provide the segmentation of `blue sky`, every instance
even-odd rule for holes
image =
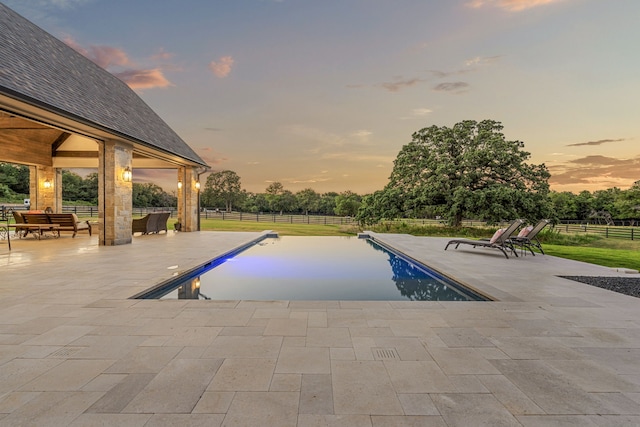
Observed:
[[[244,189],[261,193],[274,180],[293,192],[309,187],[319,192],[351,190],[362,195],[385,187],[396,156],[413,132],[432,125],[449,126],[466,119],[501,121],[506,138],[523,141],[533,164],[545,163],[552,173],[551,187],[558,191],[592,191],[616,186],[625,189],[640,178],[640,56],[637,52],[640,38],[640,0],[94,0],[3,0],[5,4],[126,81],[215,171],[229,169],[239,174]],[[136,171],[136,180],[152,179],[168,191],[175,189],[175,174]]]

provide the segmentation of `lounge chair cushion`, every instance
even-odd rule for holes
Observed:
[[[506,229],[502,228],[496,231],[492,237],[489,242],[492,244],[496,242],[504,232],[505,230]]]
[[[527,237],[529,233],[533,230],[533,225],[532,227],[531,225],[524,228],[519,232],[517,236],[518,238]]]

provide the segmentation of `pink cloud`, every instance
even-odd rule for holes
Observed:
[[[125,66],[130,64],[130,61],[126,53],[121,49],[109,46],[102,46],[92,45],[85,49],[71,38],[69,37],[64,40],[67,45],[68,45],[101,67],[106,69],[112,66]]]
[[[158,52],[159,53],[154,54],[151,58],[155,60],[167,60],[171,59],[174,55],[172,53],[168,52],[161,48]]]
[[[594,189],[601,189],[610,188],[614,186],[623,187],[631,186],[636,181],[640,173],[640,157],[625,159],[621,159],[599,155],[592,155],[572,160],[564,164],[552,165],[548,167],[551,174],[549,182],[552,187],[587,185],[593,186]]]
[[[512,12],[516,12],[535,7],[555,3],[563,0],[472,0],[467,3],[467,6],[474,8],[480,8],[486,6],[493,6]]]
[[[171,86],[170,82],[164,75],[162,70],[158,67],[145,69],[146,68],[136,68],[122,69],[125,67],[130,67],[134,65],[126,53],[121,49],[109,46],[101,46],[91,45],[85,48],[69,36],[63,41],[75,50],[112,74],[124,82],[133,89],[146,89]],[[165,60],[170,58],[171,54],[161,49],[160,52],[152,57],[153,60]]]
[[[130,87],[133,89],[146,89],[158,87],[166,87],[172,84],[166,79],[161,70],[157,69],[152,69],[150,70],[127,70],[122,72],[112,73],[117,77],[126,83]]]
[[[221,78],[228,76],[234,63],[234,59],[230,56],[225,56],[220,58],[217,62],[212,60],[209,66],[210,70],[218,77]]]

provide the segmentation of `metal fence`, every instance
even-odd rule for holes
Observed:
[[[273,223],[308,224],[333,225],[348,225],[358,223],[351,217],[328,216],[318,215],[303,215],[275,214],[233,212],[213,211],[204,209],[201,213],[201,219],[217,219],[222,220],[245,221]]]
[[[228,212],[208,210],[204,209],[201,213],[201,219],[211,219],[273,223],[340,225],[352,225],[357,223],[354,218],[350,217],[315,215],[288,215],[258,213]],[[599,235],[605,238],[636,240],[640,239],[640,226],[614,226],[584,223],[579,223],[575,221],[562,221],[551,228],[554,231],[560,233],[587,233]],[[81,217],[98,217],[98,206],[63,206],[63,212],[72,212]],[[171,212],[171,218],[177,218],[177,207],[157,207],[153,208],[133,208],[133,217],[143,216],[151,212],[167,211]],[[390,221],[390,223],[404,222],[408,224],[430,226],[444,225],[443,221],[438,219],[401,219],[403,220]],[[464,220],[462,225],[471,227],[478,226],[486,226],[485,222],[477,220]],[[20,209],[20,207],[14,206],[13,208]]]
[[[67,213],[74,213],[79,216],[84,217],[98,217],[99,210],[97,206],[63,206],[62,212]],[[174,218],[177,217],[177,208],[173,207],[155,207],[153,208],[133,208],[132,213],[134,217],[147,215],[147,213],[156,212],[171,212],[170,217]]]
[[[286,214],[282,215],[278,214],[231,212],[216,211],[203,209],[200,214],[201,219],[212,219],[238,221],[244,221],[274,223],[307,224],[338,225],[345,225],[357,223],[354,219],[350,217],[327,216],[315,215],[292,215]],[[84,217],[98,217],[98,207],[94,206],[63,206],[63,212],[74,213],[79,216]],[[133,208],[133,217],[142,216],[152,212],[171,212],[170,218],[177,218],[177,209],[174,207],[157,207],[153,208]]]
[[[588,224],[581,224],[565,222],[561,222],[553,227],[556,232],[563,233],[571,233],[575,234],[584,233],[596,234],[606,238],[613,238],[631,240],[635,240],[640,238],[640,227],[618,226],[611,226]]]

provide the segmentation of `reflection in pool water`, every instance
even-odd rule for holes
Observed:
[[[232,257],[219,262],[217,266],[194,277],[185,278],[181,283],[173,283],[161,298],[168,299],[260,300],[381,300],[450,301],[484,300],[483,298],[423,266],[419,266],[370,239],[359,239],[355,237],[285,237],[265,240]]]

